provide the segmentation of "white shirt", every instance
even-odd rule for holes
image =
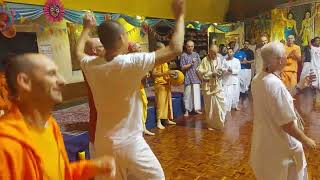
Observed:
[[[241,65],[239,59],[235,58],[231,59],[233,60],[224,60],[224,62],[223,66],[224,70],[228,70],[230,68],[232,69],[232,73],[228,72],[224,72],[223,77],[223,82],[222,80],[223,85],[232,85],[237,84],[239,83],[239,79],[238,75],[241,69]]]
[[[320,47],[317,47],[311,46],[311,68],[318,70],[320,70]]]
[[[262,72],[263,70],[263,60],[261,56],[261,48],[258,49],[254,52],[256,52],[255,55],[255,60],[254,62],[256,74],[258,74]]]
[[[115,146],[122,145],[132,142],[138,136],[142,136],[142,132],[143,130],[141,121],[142,117],[142,103],[139,92],[141,80],[145,74],[153,69],[155,61],[155,52],[151,53],[138,53],[116,56],[112,61],[108,62],[103,58],[99,57],[94,59],[86,57],[82,59],[81,66],[87,79],[92,92],[97,112],[96,139],[103,137]]]
[[[302,146],[300,142],[285,132],[280,126],[293,122],[297,123],[297,118],[294,109],[293,99],[292,97],[280,79],[274,75],[263,72],[254,77],[252,84],[253,108],[253,130],[251,147],[250,162],[257,177],[264,179],[281,180],[287,179],[287,173],[288,165],[293,162],[294,157],[297,163],[297,170],[299,171],[306,166],[306,162]]]

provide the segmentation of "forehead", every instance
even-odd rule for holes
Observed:
[[[195,44],[191,41],[188,41],[187,44],[189,46],[193,46]]]
[[[47,56],[43,55],[35,55],[32,60],[34,65],[34,70],[37,71],[42,71],[57,70],[57,67],[55,63],[50,59]]]

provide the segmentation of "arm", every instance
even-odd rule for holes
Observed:
[[[93,16],[88,13],[84,16],[83,21],[83,30],[78,41],[76,45],[76,56],[79,61],[80,61],[87,55],[84,53],[85,45],[86,41],[89,39],[89,35],[91,27],[97,26],[96,25],[96,21]]]
[[[301,30],[299,34],[299,36],[301,36],[305,28],[305,20],[302,21],[302,26]]]
[[[308,137],[298,128],[294,122],[295,121],[292,121],[286,124],[281,126],[282,130],[289,134],[291,136],[295,138],[308,148],[314,149],[316,146],[316,145],[315,141]]]
[[[296,21],[294,19],[294,29],[296,34],[298,34],[298,32],[296,26]]]
[[[173,59],[180,54],[181,54],[183,46],[185,30],[184,24],[185,4],[185,0],[174,0],[173,3],[173,11],[175,14],[176,24],[174,32],[172,36],[172,38],[168,46],[164,48],[160,49],[155,52],[155,66],[168,62]]]

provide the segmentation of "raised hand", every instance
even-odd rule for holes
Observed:
[[[96,25],[96,20],[94,14],[90,12],[86,12],[86,13],[83,18],[83,24],[84,28],[89,28],[96,27],[97,23]]]
[[[185,0],[173,0],[172,3],[172,9],[175,19],[177,19],[184,15],[185,13]]]

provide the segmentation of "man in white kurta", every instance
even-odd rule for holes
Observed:
[[[222,79],[223,60],[217,56],[218,51],[218,47],[213,44],[209,50],[209,55],[204,58],[200,64],[197,69],[198,74],[202,81],[202,87],[204,99],[205,107],[205,114],[206,120],[208,124],[209,130],[213,129],[221,129],[224,127],[225,115],[225,110],[224,97],[222,85]]]
[[[256,76],[252,83],[253,109],[254,115],[252,141],[250,159],[252,167],[258,180],[295,180],[287,178],[289,176],[289,172],[298,175],[295,177],[303,177],[306,166],[306,161],[301,143],[281,129],[281,126],[297,120],[294,109],[292,97],[280,79],[273,74],[261,73],[257,76]]]
[[[263,47],[261,52],[264,62],[264,71],[256,75],[252,83],[253,111],[253,128],[251,148],[250,159],[250,163],[257,180],[307,180],[307,174],[306,167],[307,165],[301,141],[308,147],[315,148],[315,144],[313,140],[304,135],[303,131],[297,128],[298,120],[294,107],[292,94],[296,94],[298,87],[302,87],[301,83],[296,86],[291,90],[291,94],[286,88],[280,78],[280,73],[286,64],[286,57],[284,47],[280,42],[268,43]]]
[[[228,48],[228,52],[227,57],[224,62],[223,69],[223,82],[222,80],[223,85],[225,101],[225,107],[227,112],[230,112],[232,108],[239,110],[238,106],[240,93],[239,77],[239,73],[241,69],[240,61],[236,58],[233,57],[233,50]]]
[[[260,47],[257,47],[255,55],[255,59],[254,64],[255,74],[258,74],[263,71],[263,61],[261,55],[261,49],[264,45],[268,43],[268,38],[264,35],[262,36],[261,37],[261,42]]]

